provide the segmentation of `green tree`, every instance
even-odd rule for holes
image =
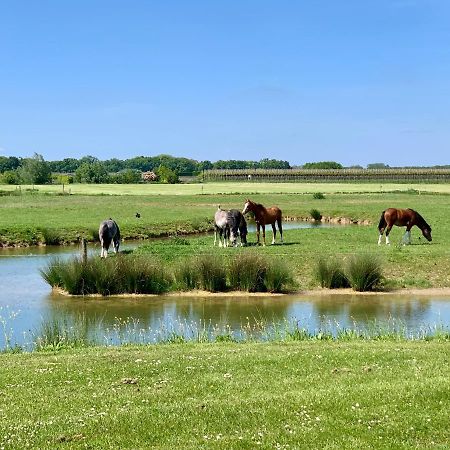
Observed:
[[[19,174],[17,170],[7,170],[0,174],[0,184],[11,184],[9,185],[19,184],[20,180]]]
[[[320,162],[315,162],[305,163],[303,166],[304,169],[342,169],[343,167],[341,164],[333,161],[322,161]]]
[[[21,181],[27,184],[45,184],[51,182],[51,170],[50,166],[44,159],[42,155],[35,153],[32,158],[24,159],[23,163],[19,171]]]
[[[367,169],[386,169],[390,166],[383,163],[372,163],[367,165]]]
[[[178,176],[176,172],[169,168],[163,165],[160,165],[156,170],[155,172],[158,177],[158,181],[162,182],[160,183],[174,184],[179,182]]]
[[[109,180],[109,176],[104,165],[99,161],[91,163],[85,162],[75,171],[75,180],[80,183],[96,183],[94,184],[107,183]]]

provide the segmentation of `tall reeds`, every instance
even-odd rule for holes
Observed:
[[[335,258],[320,258],[317,263],[315,270],[315,276],[322,287],[332,289],[350,287],[356,291],[373,291],[381,288],[384,278],[382,272],[382,264],[378,258],[369,254],[358,254],[350,257],[346,263]]]
[[[182,291],[198,289],[214,292],[221,292],[231,290],[238,290],[250,292],[281,292],[293,286],[293,274],[286,265],[278,260],[270,260],[263,256],[255,253],[239,253],[231,257],[207,254],[184,259],[177,264],[153,260],[143,256],[119,255],[105,259],[93,257],[83,261],[78,258],[66,261],[54,259],[41,273],[46,282],[53,287],[61,289],[72,295],[82,295],[99,294],[104,296],[122,294],[159,294],[169,291]]]

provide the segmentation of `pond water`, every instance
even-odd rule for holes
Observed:
[[[293,323],[311,332],[326,330],[333,332],[343,328],[355,328],[364,329],[368,327],[399,327],[410,333],[433,329],[437,326],[448,330],[450,326],[450,297],[427,296],[381,295],[377,296],[349,295],[310,296],[294,295],[271,297],[187,297],[71,298],[52,293],[51,289],[41,278],[40,271],[56,256],[61,258],[70,257],[79,251],[77,247],[40,247],[17,249],[1,249],[0,254],[0,349],[13,344],[30,346],[43,321],[55,319],[71,323],[82,315],[90,332],[94,333],[106,342],[114,344],[130,340],[144,339],[154,341],[165,338],[171,331],[191,337],[200,330],[205,330],[209,333],[227,330],[238,332],[245,330],[272,329],[280,324]],[[123,249],[131,248],[138,244],[124,244]],[[98,247],[91,246],[89,251],[99,253]]]

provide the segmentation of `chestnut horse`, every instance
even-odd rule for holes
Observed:
[[[428,241],[432,241],[431,228],[424,219],[417,211],[410,209],[403,209],[389,208],[382,212],[378,228],[380,234],[379,235],[378,243],[380,246],[383,233],[385,230],[386,240],[386,244],[390,245],[389,238],[389,234],[393,225],[400,226],[406,226],[406,231],[404,237],[407,237],[407,243],[411,243],[411,229],[414,225],[421,229],[423,235]]]
[[[265,239],[265,225],[272,225],[273,235],[272,244],[275,244],[276,231],[275,223],[279,224],[278,225],[278,229],[280,233],[281,243],[283,243],[282,228],[282,211],[278,207],[274,206],[275,207],[266,208],[262,205],[247,199],[244,206],[242,213],[244,216],[247,212],[252,211],[255,216],[257,239],[258,245],[260,241],[260,227],[262,228],[263,238],[263,246],[266,246]]]

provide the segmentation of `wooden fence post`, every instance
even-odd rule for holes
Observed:
[[[85,238],[83,237],[81,240],[81,258],[83,263],[86,263],[87,259],[87,243]]]

